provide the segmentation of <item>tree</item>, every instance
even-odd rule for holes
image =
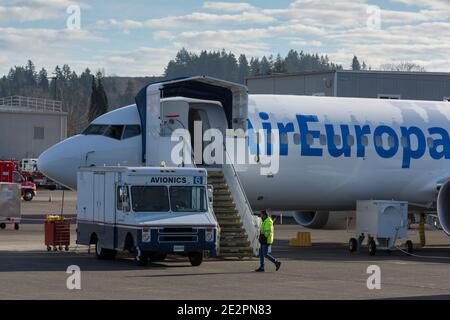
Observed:
[[[250,75],[255,76],[260,75],[261,73],[261,67],[260,63],[259,58],[251,58],[250,65]]]
[[[260,74],[263,75],[270,75],[272,70],[272,65],[271,65],[269,60],[264,56],[261,60],[260,67]]]
[[[282,55],[278,54],[275,61],[273,65],[273,73],[277,73],[279,74],[286,73],[287,71],[285,60],[280,56]]]
[[[352,62],[352,70],[355,71],[360,71],[361,69],[361,65],[357,57],[358,56],[354,56]]]
[[[413,63],[404,61],[396,64],[390,63],[392,64],[384,64],[380,66],[380,70],[385,71],[389,71],[410,72],[426,72],[426,70],[423,66]]]
[[[47,71],[43,68],[39,71],[37,83],[40,89],[41,88],[44,92],[48,92],[49,90],[49,84]]]
[[[290,50],[284,61],[285,67],[287,72],[292,73],[299,72],[300,70],[300,58],[298,52],[294,50]]]
[[[98,91],[95,77],[93,75],[92,78],[92,89],[90,101],[89,114],[89,122],[91,122],[97,118],[98,116],[98,109],[97,111],[98,105],[98,101],[97,99],[98,95]]]
[[[241,54],[239,58],[239,66],[238,79],[240,83],[244,84],[246,79],[250,74],[250,67],[247,59],[245,55],[243,54]]]

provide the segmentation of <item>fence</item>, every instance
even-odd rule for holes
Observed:
[[[61,101],[50,100],[37,98],[26,97],[20,96],[12,96],[10,97],[0,98],[0,109],[17,110],[23,109],[25,111],[48,112],[52,112],[63,113]]]

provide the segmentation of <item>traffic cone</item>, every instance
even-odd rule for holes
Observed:
[[[48,202],[52,202],[52,197],[50,193]]]

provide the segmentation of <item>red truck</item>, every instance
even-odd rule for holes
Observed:
[[[16,166],[13,161],[0,161],[0,182],[12,183],[16,183],[20,185],[21,195],[25,201],[31,201],[36,195],[36,185],[32,182],[26,180],[22,174],[15,170]]]

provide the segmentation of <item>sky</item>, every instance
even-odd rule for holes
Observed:
[[[349,68],[354,54],[375,70],[384,64],[406,61],[422,65],[428,71],[450,72],[450,0],[253,0],[249,1],[157,0],[0,0],[0,74],[6,74],[12,65],[24,65],[29,58],[38,66],[53,70],[56,65],[68,64],[78,73],[87,67],[95,71],[101,69],[108,75],[127,76],[145,76],[162,75],[168,62],[183,47],[191,51],[224,49],[238,55],[242,53],[255,57],[280,53],[284,55],[291,49],[313,53],[327,54],[332,61]]]

